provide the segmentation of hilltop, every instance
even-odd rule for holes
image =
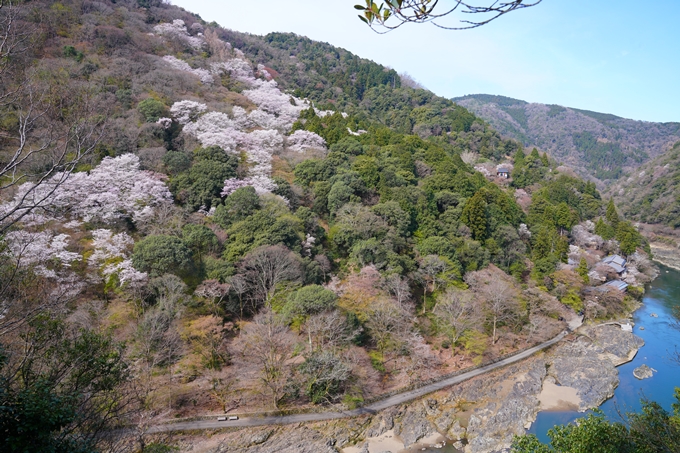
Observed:
[[[453,98],[456,104],[463,106],[485,120],[504,136],[513,138],[521,142],[527,147],[536,147],[549,153],[553,158],[575,168],[581,176],[594,178],[601,181],[618,179],[625,173],[666,152],[680,139],[680,123],[657,123],[631,120],[608,114],[554,105],[527,102],[507,97],[481,94]]]

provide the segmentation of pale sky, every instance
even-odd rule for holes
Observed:
[[[613,114],[628,118],[651,121],[680,121],[680,0],[545,0],[537,6],[512,13],[480,28],[463,31],[445,31],[430,25],[408,24],[397,30],[384,35],[377,35],[358,19],[353,5],[364,1],[358,0],[170,0],[175,4],[230,29],[262,35],[275,31],[296,33],[346,49],[357,55],[407,73],[436,94],[447,98],[478,93],[503,95],[532,102],[555,104]]]

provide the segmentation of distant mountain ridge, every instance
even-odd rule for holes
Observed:
[[[583,176],[589,176],[601,181],[618,179],[627,172],[650,160],[667,152],[680,138],[680,122],[663,123],[647,122],[622,118],[614,115],[554,105],[532,103],[503,96],[476,94],[451,99],[456,103],[466,108],[489,123],[503,135],[521,141],[527,147],[537,147],[575,169]]]

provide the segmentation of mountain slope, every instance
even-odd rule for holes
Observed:
[[[675,228],[680,227],[680,168],[678,164],[680,157],[680,142],[677,142],[671,150],[647,163],[634,171],[628,177],[616,182],[610,189],[617,204],[627,217],[641,222],[655,224],[662,224]]]
[[[631,120],[612,115],[554,105],[527,102],[506,97],[480,94],[454,98],[454,102],[465,107],[488,122],[503,135],[517,139],[529,147],[534,146],[548,152],[556,159],[574,167],[582,176],[590,176],[600,180],[617,179],[630,170],[649,160],[662,154],[680,139],[680,123],[655,123]]]

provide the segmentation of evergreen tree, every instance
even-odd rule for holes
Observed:
[[[639,233],[628,221],[620,221],[616,233],[616,238],[620,244],[620,249],[623,254],[628,255],[635,253],[637,247],[641,245],[641,238]]]
[[[588,273],[588,266],[586,260],[582,257],[576,270],[577,273],[581,276],[583,280],[586,285],[590,284],[590,279]]]
[[[564,236],[560,236],[556,242],[555,251],[558,260],[566,264],[568,261],[569,244],[567,238]]]
[[[535,237],[532,249],[534,262],[549,257],[553,253],[555,241],[554,240],[555,232],[550,226],[542,225]]]
[[[617,229],[620,218],[612,198],[610,198],[606,211],[606,219],[611,226],[616,230]]]
[[[486,211],[487,205],[481,192],[481,191],[475,194],[465,205],[462,212],[461,219],[471,230],[474,238],[479,241],[484,241],[487,236],[488,222]]]
[[[595,230],[595,234],[601,236],[604,240],[608,240],[614,238],[614,231],[612,227],[608,224],[604,222],[602,218],[599,218],[596,223]]]

